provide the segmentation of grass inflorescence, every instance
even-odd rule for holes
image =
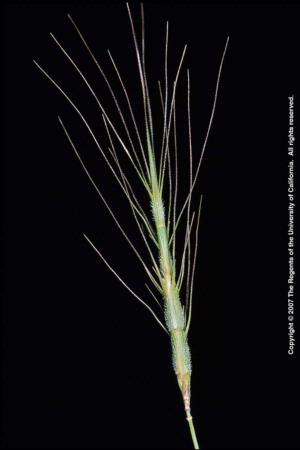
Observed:
[[[169,26],[167,22],[164,47],[164,80],[157,82],[162,114],[160,132],[156,131],[156,122],[153,118],[152,103],[146,70],[144,10],[141,4],[141,37],[138,39],[131,11],[127,3],[127,9],[135,53],[140,86],[143,115],[142,123],[137,119],[130,96],[117,64],[109,50],[108,57],[119,83],[119,91],[117,92],[72,17],[67,15],[80,39],[96,66],[110,94],[119,118],[119,123],[115,123],[96,94],[94,89],[78,65],[54,35],[50,34],[55,43],[83,81],[99,108],[109,144],[106,148],[100,143],[87,119],[75,103],[61,86],[34,60],[35,64],[65,98],[73,109],[77,113],[125,196],[130,210],[149,257],[148,262],[128,235],[95,181],[60,117],[59,122],[82,167],[114,221],[144,269],[151,286],[146,286],[154,300],[162,306],[163,316],[159,316],[149,304],[129,286],[115,270],[88,236],[84,234],[86,240],[121,283],[137,300],[145,306],[162,329],[170,336],[171,342],[173,365],[181,393],[194,447],[199,448],[191,413],[191,354],[188,342],[188,335],[191,322],[193,290],[198,244],[198,236],[202,199],[201,195],[196,209],[192,212],[192,199],[215,110],[221,72],[228,42],[228,37],[221,59],[211,114],[207,131],[196,167],[193,160],[190,103],[191,91],[189,70],[186,71],[186,123],[188,142],[188,175],[189,185],[187,194],[179,209],[178,202],[180,187],[178,161],[178,134],[183,131],[178,129],[176,107],[178,81],[181,75],[187,48],[185,45],[179,56],[177,68],[174,78],[170,83],[168,64]],[[149,200],[147,209],[137,197],[135,186],[139,182]],[[120,157],[120,152],[125,155],[136,178],[130,179]],[[179,225],[184,228],[184,239],[178,251],[178,233]],[[121,95],[127,109],[126,116],[119,100]]]

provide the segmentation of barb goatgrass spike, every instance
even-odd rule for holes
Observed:
[[[198,245],[198,236],[202,199],[201,195],[198,210],[191,213],[192,198],[214,116],[222,68],[229,38],[227,37],[218,72],[212,109],[206,134],[195,172],[194,172],[190,107],[190,97],[191,87],[189,69],[187,73],[186,116],[188,145],[189,171],[188,175],[189,183],[188,192],[178,215],[178,192],[182,175],[178,173],[178,132],[176,116],[176,98],[178,83],[181,74],[187,47],[183,47],[171,89],[169,83],[170,77],[168,71],[169,26],[167,21],[166,28],[164,58],[164,83],[158,81],[158,89],[162,109],[161,138],[160,145],[156,137],[156,123],[153,119],[152,110],[152,99],[149,92],[146,69],[144,11],[141,4],[141,41],[139,42],[130,8],[126,3],[137,64],[144,118],[142,126],[138,124],[127,89],[114,58],[108,50],[108,55],[113,69],[117,76],[121,92],[124,97],[130,119],[125,120],[125,113],[107,76],[88,45],[77,25],[70,15],[67,15],[81,41],[100,73],[110,93],[121,123],[112,120],[82,71],[54,35],[50,33],[53,40],[83,81],[96,102],[104,124],[109,143],[108,152],[104,150],[84,115],[62,87],[34,60],[37,67],[65,98],[84,124],[126,198],[150,258],[150,263],[145,261],[125,231],[91,175],[61,119],[60,124],[84,171],[121,232],[142,265],[153,287],[162,296],[161,303],[146,282],[145,286],[160,309],[157,315],[148,303],[135,293],[107,261],[88,236],[84,234],[86,240],[104,263],[120,282],[151,314],[164,331],[170,336],[172,347],[172,360],[181,393],[194,447],[199,448],[191,414],[191,354],[187,338],[191,322],[194,278]],[[136,181],[128,178],[119,158],[117,147],[125,153],[149,199],[149,210],[145,211],[135,193],[133,185]],[[181,259],[177,248],[178,238],[178,225],[185,216],[185,238],[182,244]],[[180,296],[183,284],[185,287],[185,305],[181,301]],[[168,188],[164,187],[166,174],[168,178]]]

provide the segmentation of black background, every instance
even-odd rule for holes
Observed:
[[[93,174],[126,229],[132,229],[127,205],[78,117],[32,63],[34,57],[61,83],[89,116],[95,128],[101,118],[88,91],[47,33],[52,31],[86,71],[105,101],[111,102],[104,92],[104,83],[86,54],[66,16],[68,12],[74,17],[100,61],[108,67],[106,49],[110,48],[126,77],[137,76],[126,8],[123,4],[74,5],[23,5],[6,6],[3,10],[3,51],[4,141],[2,163],[3,206],[2,211],[3,281],[3,367],[2,446],[9,448],[192,448],[177,383],[171,367],[169,342],[146,310],[132,298],[96,256],[81,235],[86,232],[112,264],[138,293],[143,295],[145,278],[136,261],[75,159],[57,120],[59,114],[90,165]],[[193,139],[195,159],[200,153],[209,119],[218,68],[226,37],[230,34],[230,43],[224,65],[216,113],[201,172],[200,189],[204,194],[192,328],[190,338],[193,357],[192,410],[202,448],[299,448],[299,437],[296,420],[299,412],[297,348],[294,357],[288,357],[287,320],[287,149],[288,95],[295,94],[296,132],[297,138],[299,69],[299,8],[295,6],[168,4],[145,4],[149,78],[157,79],[163,59],[164,23],[170,20],[170,55],[174,68],[183,44],[188,43],[187,64],[191,70]],[[132,5],[133,15],[138,23],[139,7]],[[138,88],[130,92],[138,102]]]

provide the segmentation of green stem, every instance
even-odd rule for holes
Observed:
[[[194,449],[200,449],[197,438],[196,433],[195,431],[192,417],[188,417],[190,418],[187,418],[188,423],[194,447]]]

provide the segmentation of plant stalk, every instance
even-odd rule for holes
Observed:
[[[194,449],[200,449],[197,438],[196,433],[194,428],[193,419],[192,417],[188,418],[187,419],[188,423],[194,447]]]

